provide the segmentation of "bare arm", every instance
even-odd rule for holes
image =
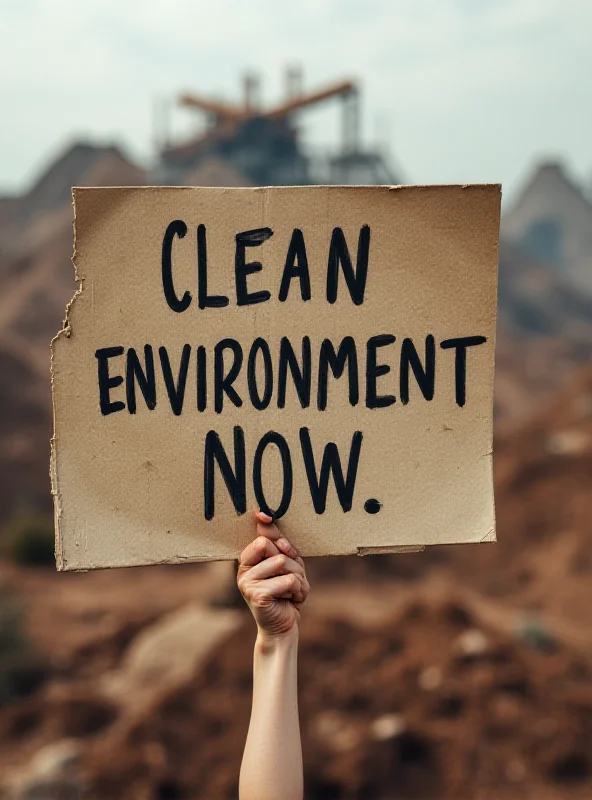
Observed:
[[[257,537],[241,555],[238,578],[239,586],[257,622],[258,630],[254,653],[253,699],[250,724],[240,773],[239,800],[303,800],[303,773],[297,697],[297,659],[299,608],[306,598],[309,589],[302,560],[293,546],[281,535],[268,516],[257,513]]]

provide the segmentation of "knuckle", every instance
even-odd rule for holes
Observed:
[[[283,554],[279,554],[281,555],[276,556],[276,566],[280,569],[282,569],[286,567],[287,563],[287,557]]]

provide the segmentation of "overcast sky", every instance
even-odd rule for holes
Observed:
[[[146,159],[152,154],[152,112],[154,98],[173,98],[180,90],[191,89],[231,100],[239,98],[241,75],[247,67],[263,74],[263,99],[271,104],[283,91],[283,70],[287,63],[302,64],[307,90],[347,76],[359,79],[363,88],[363,128],[366,141],[386,143],[406,181],[421,183],[501,181],[510,194],[525,176],[535,158],[563,156],[574,174],[585,180],[592,174],[592,45],[592,2],[585,0],[265,0],[0,0],[0,94],[2,129],[0,156],[0,189],[21,190],[56,152],[75,137],[122,142],[135,157]],[[319,145],[336,141],[339,129],[339,108],[331,106],[302,116],[306,139]],[[186,113],[174,119],[177,130],[194,122]]]

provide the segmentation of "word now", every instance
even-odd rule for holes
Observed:
[[[339,271],[341,265],[348,289],[355,306],[363,303],[367,277],[370,240],[370,228],[366,225],[361,228],[358,239],[356,269],[354,270],[346,240],[341,228],[337,227],[333,230],[329,246],[327,264],[326,298],[329,303],[336,303]],[[237,233],[235,237],[235,255],[234,264],[236,299],[237,306],[246,306],[268,301],[272,295],[267,289],[249,293],[247,278],[263,269],[262,263],[258,261],[247,262],[246,249],[260,246],[273,235],[273,231],[267,227]],[[310,275],[304,235],[300,229],[294,229],[289,244],[277,298],[282,302],[286,301],[292,281],[298,279],[301,299],[306,302],[311,299]],[[172,249],[175,238],[183,239],[189,231],[184,220],[174,220],[168,226],[163,237],[162,250],[162,281],[164,294],[169,307],[180,314],[192,304],[192,294],[188,289],[179,297],[173,279]],[[200,309],[227,307],[230,301],[226,295],[209,294],[208,281],[207,235],[205,225],[201,224],[197,227],[196,257],[197,277],[197,304]]]
[[[195,408],[202,413],[208,408],[208,386],[212,387],[210,398],[216,413],[222,413],[227,402],[240,408],[247,396],[254,409],[263,411],[273,403],[280,409],[285,407],[289,375],[302,409],[310,407],[314,372],[316,379],[316,406],[320,412],[327,409],[330,374],[336,381],[346,373],[349,404],[356,407],[360,400],[360,383],[364,394],[364,405],[370,409],[386,408],[396,403],[396,396],[387,390],[394,388],[387,377],[391,370],[386,349],[397,342],[393,334],[382,334],[368,338],[360,349],[351,335],[344,337],[336,347],[330,339],[323,340],[313,362],[312,346],[309,336],[302,337],[298,356],[289,338],[282,337],[275,359],[267,341],[259,336],[250,345],[246,358],[241,344],[236,339],[226,338],[218,342],[210,353],[202,344],[195,349],[186,343],[174,368],[168,349],[162,345],[158,350],[160,369],[171,409],[176,416],[184,410],[190,363],[194,361]],[[153,345],[145,344],[143,360],[133,347],[125,351],[123,346],[103,348],[96,351],[100,411],[104,416],[124,410],[126,405],[123,400],[111,398],[111,391],[124,383],[128,413],[137,413],[137,386],[148,409],[153,410],[157,403],[156,359]],[[431,401],[434,397],[436,381],[436,341],[432,334],[426,336],[421,356],[412,338],[405,338],[396,352],[399,398],[404,405],[410,397],[410,378],[412,374],[425,400]],[[443,351],[454,350],[455,400],[458,406],[465,406],[466,399],[467,350],[486,342],[484,335],[443,340],[438,347]],[[125,354],[125,376],[111,373],[109,362]],[[246,385],[241,395],[237,389],[237,382],[246,376]],[[359,367],[359,348],[365,357],[365,371]]]
[[[351,511],[363,437],[362,432],[356,431],[353,435],[345,475],[337,445],[332,442],[325,445],[319,471],[317,472],[309,428],[302,427],[299,432],[300,446],[312,501],[316,514],[323,514],[326,508],[329,479],[332,474],[339,502],[344,512]],[[260,440],[254,453],[252,474],[254,492],[259,508],[276,519],[284,515],[290,506],[293,490],[293,471],[290,447],[285,437],[274,431],[269,431]],[[210,521],[215,515],[215,464],[219,468],[237,513],[242,514],[247,511],[246,477],[246,453],[244,430],[236,425],[233,432],[234,467],[231,462],[217,432],[211,429],[206,435],[204,457],[204,516]],[[270,507],[262,482],[262,463],[265,452],[270,444],[278,448],[281,459],[282,485],[280,501],[275,510]],[[380,508],[379,502],[373,499],[366,502],[364,507],[367,513],[376,513]]]

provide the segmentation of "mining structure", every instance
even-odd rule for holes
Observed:
[[[284,101],[272,108],[263,108],[260,99],[260,86],[258,78],[251,74],[245,75],[243,101],[239,104],[231,104],[189,93],[183,94],[177,99],[180,106],[201,115],[205,124],[200,134],[184,141],[170,141],[170,135],[163,127],[164,113],[159,115],[158,126],[161,130],[158,162],[153,175],[154,183],[173,185],[200,185],[243,186],[333,184],[348,185],[390,185],[402,182],[390,167],[384,155],[376,149],[363,147],[360,138],[360,89],[354,81],[343,81],[310,93],[303,92],[301,70],[289,69],[286,74],[286,91]],[[313,154],[303,146],[299,132],[299,117],[309,109],[331,101],[341,105],[342,125],[341,144],[331,152]]]

